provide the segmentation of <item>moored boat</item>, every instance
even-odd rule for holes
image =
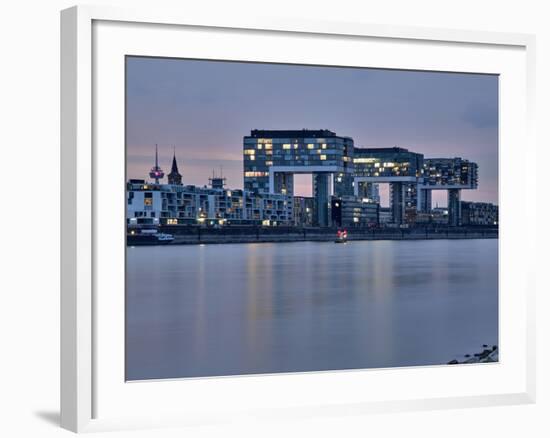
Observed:
[[[345,230],[338,230],[337,233],[337,237],[335,241],[335,243],[346,243],[347,241],[347,230],[343,229]]]
[[[127,234],[127,244],[131,246],[144,245],[158,245],[169,244],[174,241],[174,236],[171,234],[159,232],[157,229],[132,229]]]

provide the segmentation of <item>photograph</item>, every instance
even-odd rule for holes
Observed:
[[[343,66],[292,64],[135,56],[125,56],[125,70],[125,212],[126,235],[125,270],[125,381],[338,371],[425,366],[490,366],[499,359],[499,74],[406,70]]]

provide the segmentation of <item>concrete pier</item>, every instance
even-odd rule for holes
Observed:
[[[175,238],[173,244],[230,243],[281,242],[317,241],[331,242],[335,240],[337,229],[332,228],[264,227],[203,228],[192,226],[164,226],[161,231],[174,234]],[[348,229],[348,241],[373,240],[422,240],[445,239],[491,239],[498,238],[498,230],[494,228],[459,228],[448,227],[436,229],[408,229],[390,228],[368,229]]]

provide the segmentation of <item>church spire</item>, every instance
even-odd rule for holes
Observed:
[[[171,171],[168,175],[168,182],[169,184],[180,185],[182,184],[182,176],[179,172],[177,164],[176,156],[175,152],[175,148],[174,146],[174,151],[172,163]]]

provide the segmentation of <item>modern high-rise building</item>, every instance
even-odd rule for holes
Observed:
[[[434,158],[426,159],[424,165],[424,176],[423,183],[420,187],[422,196],[420,198],[425,201],[421,203],[419,209],[424,212],[429,212],[431,207],[431,190],[447,190],[449,226],[461,226],[462,218],[461,193],[462,189],[477,189],[478,183],[478,167],[476,163],[457,157],[454,158]]]
[[[461,158],[424,158],[423,154],[415,153],[403,148],[360,148],[356,147],[354,153],[354,188],[356,196],[366,196],[365,192],[372,185],[388,183],[390,187],[390,207],[393,224],[401,224],[405,222],[407,209],[415,209],[422,212],[431,212],[431,190],[448,190],[449,224],[453,226],[460,225],[461,219],[460,198],[462,189],[477,189],[477,164]]]
[[[425,159],[423,154],[397,147],[387,148],[366,148],[354,147],[353,139],[327,130],[305,130],[254,130],[244,138],[243,147],[244,188],[259,193],[271,193],[294,194],[294,174],[301,173],[312,174],[312,183],[314,203],[314,225],[327,227],[331,222],[331,197],[354,196],[362,200],[380,202],[378,185],[388,183],[390,188],[391,222],[397,225],[405,224],[408,208],[428,213],[431,209],[432,190],[448,190],[449,224],[456,226],[461,224],[461,189],[477,189],[477,164],[461,158],[437,158]]]
[[[407,206],[411,207],[415,203],[414,198],[418,192],[416,188],[423,174],[423,164],[424,158],[422,154],[411,152],[407,149],[395,147],[391,148],[360,148],[356,147],[354,152],[355,194],[362,197],[370,185],[377,185],[381,183],[388,183],[390,187],[390,206],[392,222],[396,224],[401,224],[405,222],[405,214]]]
[[[307,130],[252,130],[250,135],[244,137],[243,145],[244,175],[244,188],[259,193],[277,193],[294,195],[294,174],[311,174],[314,203],[314,224],[318,226],[330,226],[330,198],[332,194],[353,195],[353,140],[349,137],[339,136],[328,130]]]

